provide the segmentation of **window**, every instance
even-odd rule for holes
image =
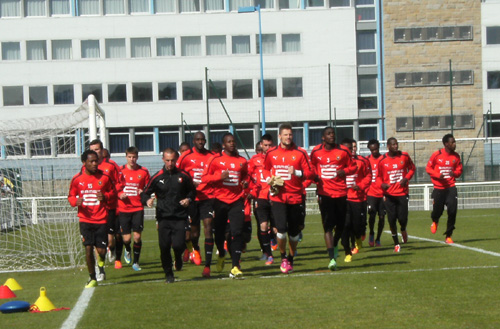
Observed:
[[[374,0],[356,0],[356,15],[358,20],[361,21],[371,21],[375,20],[375,7]]]
[[[179,132],[177,131],[160,131],[159,138],[160,150],[164,150],[165,148],[170,147],[174,149],[177,149],[180,143],[179,138]]]
[[[279,8],[282,9],[300,9],[300,0],[279,0]]]
[[[324,0],[307,0],[307,7],[324,7]]]
[[[51,16],[60,15],[69,15],[70,13],[70,5],[69,0],[50,0],[50,12]]]
[[[487,88],[490,89],[500,89],[500,71],[495,71],[491,72],[487,72]]]
[[[175,39],[173,38],[161,38],[157,39],[157,56],[175,56]]]
[[[201,37],[197,36],[192,36],[190,37],[181,37],[181,55],[184,56],[201,56]]]
[[[261,9],[270,9],[274,8],[274,0],[254,0],[254,5],[255,7],[259,5],[260,5]]]
[[[141,129],[135,129],[135,145],[139,150],[141,152],[150,152],[154,151],[154,136],[153,132],[151,128],[145,128]]]
[[[274,34],[263,34],[262,37],[262,44],[263,54],[267,54],[276,53],[276,35]],[[256,38],[257,48],[257,53],[260,53],[259,37],[257,34]]]
[[[209,98],[212,99],[219,99],[217,98],[226,99],[227,97],[227,82],[225,81],[211,81],[210,85],[210,89]]]
[[[3,92],[3,105],[6,106],[15,106],[24,105],[23,94],[23,87],[21,86],[6,86],[2,88]]]
[[[500,26],[494,26],[492,27],[486,27],[486,44],[489,45],[496,44],[500,44]]]
[[[21,59],[20,48],[20,43],[18,42],[3,42],[1,43],[2,49],[2,60],[19,60]]]
[[[80,16],[91,15],[99,15],[100,13],[100,1],[98,0],[79,0],[78,2],[79,14]]]
[[[233,99],[249,99],[253,98],[252,84],[252,80],[250,79],[242,79],[238,80],[234,80],[232,81],[233,93]]]
[[[349,7],[350,5],[350,0],[330,0],[329,3],[330,7]]]
[[[359,31],[357,34],[357,39],[358,61],[358,65],[376,65],[376,59],[375,32],[369,31]]]
[[[96,58],[100,58],[100,49],[99,40],[82,40],[81,43],[81,58],[84,59]]]
[[[54,104],[74,104],[74,90],[73,85],[54,85]]]
[[[50,156],[51,154],[51,140],[49,139],[39,139],[30,142],[30,152],[31,156]]]
[[[302,83],[302,78],[283,78],[283,97],[301,97],[303,96]]]
[[[236,143],[238,149],[242,149],[253,150],[255,146],[254,135],[254,130],[252,129],[241,129],[235,128],[235,132],[239,137],[239,139],[235,136],[237,143]]]
[[[4,1],[0,1],[0,17],[20,17],[21,15],[21,0],[2,0]]]
[[[264,79],[264,95],[266,98],[269,97],[277,97],[277,84],[276,79]],[[258,92],[260,98],[261,96],[261,87],[260,82],[261,80],[259,78],[258,83]]]
[[[27,44],[27,59],[30,60],[46,60],[47,58],[47,52],[46,41],[41,40],[43,41],[27,41],[26,46]]]
[[[132,83],[133,98],[133,102],[152,102],[153,98],[152,83]]]
[[[125,39],[106,39],[105,41],[106,53],[106,58],[125,58],[126,56]]]
[[[285,34],[283,35],[282,36],[282,52],[300,52],[301,50],[300,38],[300,34]]]
[[[202,81],[183,81],[182,84],[183,100],[187,101],[192,100],[202,100],[203,98],[202,85]]]
[[[129,0],[129,9],[131,14],[142,13],[149,13],[149,0]]]
[[[224,35],[220,36],[207,36],[206,39],[206,53],[208,56],[221,55],[226,55],[226,37],[227,36]]]
[[[400,117],[396,118],[396,130],[399,131],[428,130],[447,130],[451,128],[451,115],[445,115],[443,116],[426,116],[404,117]],[[474,128],[474,115],[465,114],[463,115],[454,115],[454,128],[459,129],[470,129]]]
[[[224,0],[205,0],[205,7],[206,11],[220,11],[224,10]]]
[[[151,43],[150,38],[131,38],[131,57],[134,58],[144,58],[151,57]]]
[[[232,39],[232,53],[235,54],[249,54],[250,52],[250,36],[233,36]]]
[[[52,59],[55,60],[64,60],[71,59],[72,57],[72,47],[71,40],[53,40],[52,43]]]
[[[7,145],[6,148],[6,155],[9,156],[21,156],[26,155],[26,148],[24,143],[20,143],[22,144]]]
[[[359,129],[359,140],[368,141],[371,139],[377,139],[377,126],[360,126]]]
[[[446,86],[450,84],[450,75],[449,71],[440,71],[438,72],[417,72],[395,73],[395,79],[396,87],[423,87],[442,86]],[[460,71],[452,71],[453,80],[453,85],[472,85],[474,82],[473,70],[462,70]]]
[[[369,110],[378,108],[377,101],[377,76],[360,76],[358,79],[358,109],[363,110]]]
[[[159,101],[164,100],[176,100],[177,98],[177,94],[176,83],[174,82],[167,82],[165,83],[159,83],[158,86],[158,97]]]
[[[472,26],[442,26],[440,27],[425,27],[403,28],[396,28],[394,31],[394,42],[398,43],[413,42],[426,42],[447,41],[464,40],[469,41],[473,40],[472,30]]]
[[[90,94],[94,95],[96,100],[98,103],[102,103],[102,85],[100,84],[83,84],[82,87],[82,102],[86,100]]]
[[[154,1],[155,5],[155,13],[171,13],[175,12],[175,0],[156,0]]]
[[[108,102],[126,102],[127,100],[127,96],[126,85],[124,84],[109,84],[108,87]]]
[[[181,13],[184,12],[199,12],[200,10],[200,0],[178,0],[179,2],[179,10]]]
[[[25,1],[24,6],[25,12],[25,16],[46,16],[46,1],[44,0],[23,0]]]
[[[104,14],[106,15],[121,14],[125,14],[125,11],[124,0],[103,0],[104,2]]]
[[[31,105],[44,104],[48,104],[48,94],[47,87],[45,86],[32,86],[34,87],[29,87],[29,104]]]
[[[129,139],[130,134],[128,129],[120,128],[117,128],[113,129],[109,129],[109,149],[110,153],[122,153],[130,146]]]

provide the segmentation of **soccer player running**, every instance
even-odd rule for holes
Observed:
[[[317,176],[316,180],[318,199],[324,232],[324,237],[326,246],[330,260],[328,268],[333,271],[337,269],[338,243],[343,233],[347,208],[347,193],[346,176],[354,174],[357,168],[353,161],[349,150],[335,143],[335,130],[331,127],[325,127],[322,134],[323,144],[312,151],[311,156],[311,161],[316,171]],[[344,245],[344,249],[347,261],[349,260],[347,256],[352,254],[349,244],[349,238],[342,240]]]
[[[371,167],[372,179],[367,195],[367,200],[369,219],[369,246],[373,247],[374,245],[378,247],[381,246],[380,238],[383,232],[385,221],[385,211],[383,199],[384,194],[379,182],[377,183],[376,179],[378,171],[378,164],[382,156],[380,153],[380,145],[379,141],[375,139],[368,140],[367,146],[371,153],[368,159]],[[377,229],[377,234],[375,238],[374,228],[377,214],[379,219]]]
[[[426,172],[429,174],[434,187],[432,194],[433,204],[433,210],[431,214],[432,223],[431,226],[431,233],[435,234],[438,226],[439,220],[444,210],[444,206],[446,205],[448,217],[447,228],[444,234],[446,237],[445,242],[449,244],[454,243],[451,237],[455,227],[455,223],[456,219],[458,202],[457,195],[457,190],[455,184],[456,179],[462,175],[463,167],[459,155],[455,152],[456,146],[455,137],[451,134],[446,134],[442,139],[444,148],[433,153],[430,158],[426,167]]]
[[[271,246],[271,236],[269,231],[270,227],[269,224],[271,221],[271,205],[269,201],[269,186],[265,178],[269,176],[264,167],[265,158],[267,153],[273,144],[271,135],[265,134],[260,142],[256,146],[256,154],[250,159],[248,167],[249,173],[255,185],[254,214],[258,225],[259,231],[258,235],[260,244],[263,254],[265,265],[272,265],[274,261]]]
[[[156,217],[158,224],[158,234],[161,262],[166,278],[166,283],[173,283],[175,279],[173,274],[171,248],[174,250],[175,266],[176,270],[180,271],[183,264],[182,255],[185,249],[185,233],[187,229],[188,209],[189,204],[193,201],[196,195],[196,190],[192,182],[191,178],[187,173],[176,168],[175,164],[178,158],[178,154],[173,148],[166,148],[162,153],[162,159],[164,163],[164,167],[151,178],[144,191],[141,195],[141,200],[142,204],[152,208],[155,199],[157,200],[156,213]],[[151,197],[154,192],[155,198]]]
[[[87,266],[90,278],[84,288],[92,288],[98,285],[97,281],[101,281],[105,279],[104,263],[108,239],[107,235],[108,203],[113,202],[116,197],[116,193],[113,182],[110,177],[98,169],[98,157],[97,153],[91,150],[87,150],[82,154],[81,159],[83,166],[81,172],[74,176],[71,182],[68,197],[68,201],[72,207],[78,207],[78,213],[81,237],[85,250]],[[96,276],[94,250],[94,246],[98,254],[98,266],[99,274]],[[98,275],[101,280],[96,280]]]
[[[202,277],[210,278],[210,267],[214,243],[212,228],[213,226],[213,194],[212,187],[208,184],[202,183],[201,178],[204,170],[209,160],[214,154],[205,148],[206,141],[205,134],[200,131],[194,134],[193,148],[183,153],[177,162],[176,166],[190,175],[196,188],[196,201],[190,205],[191,229],[191,239],[193,250],[189,257],[196,265],[200,265],[202,261],[200,253],[199,241],[200,233],[200,225],[202,220],[204,225],[205,245],[205,266],[202,273]]]
[[[293,141],[292,125],[285,123],[279,127],[279,136],[280,144],[270,149],[266,154],[264,168],[270,173],[271,177],[266,178],[271,190],[270,200],[272,213],[277,230],[277,235],[278,245],[281,256],[281,264],[280,269],[282,273],[291,273],[293,270],[294,255],[296,250],[303,221],[304,208],[302,204],[302,181],[305,179],[310,179],[314,178],[314,172],[310,164],[307,152],[298,148]],[[286,255],[287,247],[287,233],[288,233],[290,253]]]
[[[234,137],[230,132],[223,135],[223,151],[215,155],[210,159],[202,177],[202,183],[212,184],[215,198],[214,205],[215,218],[214,216],[215,242],[219,252],[219,256],[217,264],[217,272],[223,272],[225,256],[224,244],[226,229],[229,219],[229,223],[231,238],[231,243],[228,243],[232,262],[232,268],[229,275],[232,278],[239,278],[243,276],[239,265],[244,244],[244,238],[243,233],[245,221],[243,191],[248,186],[248,177],[247,160],[238,154]]]
[[[118,220],[120,225],[120,229],[125,247],[129,251],[131,243],[131,233],[133,230],[133,263],[132,268],[136,271],[141,271],[139,261],[142,245],[141,235],[144,227],[144,206],[142,205],[140,195],[149,181],[150,177],[149,171],[137,163],[139,151],[136,147],[128,147],[125,153],[127,163],[120,168],[123,180],[123,193],[118,196]]]
[[[388,220],[394,243],[394,252],[400,252],[400,246],[397,231],[397,221],[399,222],[402,236],[402,242],[406,243],[408,239],[407,229],[408,215],[409,189],[409,181],[413,176],[416,169],[408,153],[399,151],[398,146],[398,142],[396,138],[392,137],[387,140],[388,152],[381,158],[378,165],[377,180],[384,192],[384,205],[387,212]]]

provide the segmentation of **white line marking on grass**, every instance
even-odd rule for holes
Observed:
[[[75,306],[66,320],[62,325],[61,329],[75,329],[79,321],[82,317],[96,288],[84,288]]]

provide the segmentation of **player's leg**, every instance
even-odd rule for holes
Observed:
[[[367,211],[368,215],[369,237],[369,244],[372,248],[374,246],[375,234],[374,230],[377,213],[377,209],[376,204],[378,198],[376,198],[372,196],[367,196]]]
[[[171,240],[172,238],[172,248],[174,252],[174,266],[177,271],[181,271],[183,264],[183,253],[186,247],[185,244],[185,233],[187,229],[187,220],[173,220],[172,223]]]
[[[342,235],[342,241],[341,243],[344,248],[346,262],[350,262],[350,257],[348,256],[352,256],[352,251],[350,241],[351,235],[353,231],[353,217],[351,213],[352,211],[351,202],[347,201],[347,209],[345,217]],[[357,250],[355,250],[355,253],[357,253]]]
[[[107,231],[108,239],[108,246],[107,255],[108,261],[109,263],[113,263],[116,259],[115,251],[116,245],[115,236],[118,232],[119,233],[116,229],[116,224],[118,221],[118,216],[116,213],[116,209],[113,209],[108,211],[108,216],[106,226],[107,224],[108,232]]]
[[[139,265],[139,261],[142,247],[142,233],[144,226],[144,210],[140,210],[131,214],[132,216],[132,220],[133,240],[134,238],[133,247],[133,252],[134,256],[133,263],[133,270],[140,271],[141,269]]]
[[[224,265],[225,255],[224,242],[226,238],[226,233],[228,209],[227,205],[223,202],[216,199],[214,202],[214,218],[213,222],[214,232],[214,239],[219,253],[217,265],[217,271],[222,272]]]
[[[117,217],[115,221],[115,230],[114,228],[115,236],[115,246],[114,250],[115,260],[115,269],[118,269],[122,268],[121,258],[123,253],[123,240],[121,232],[120,221],[118,217]]]
[[[196,265],[201,265],[202,259],[201,259],[199,243],[200,233],[201,216],[199,209],[200,204],[198,200],[190,205],[194,208],[190,217],[191,219],[191,242],[193,250],[190,253],[189,257],[190,261]]]
[[[79,223],[80,230],[80,234],[82,238],[82,242],[85,249],[85,255],[88,272],[90,277],[85,287],[89,288],[97,286],[97,282],[95,266],[94,246],[95,242],[93,240],[93,235],[89,228],[90,224],[82,222]]]
[[[158,239],[160,251],[160,257],[163,269],[166,277],[167,283],[170,283],[174,281],[172,266],[172,258],[170,249],[172,244],[172,221],[164,219],[158,220]]]
[[[276,237],[278,243],[278,247],[281,257],[281,264],[280,269],[282,273],[288,273],[288,265],[287,252],[287,237],[286,235],[288,230],[287,223],[287,204],[280,202],[273,202],[271,208],[272,213],[276,227],[277,230]]]
[[[118,219],[120,223],[121,230],[123,242],[123,244],[125,248],[124,259],[126,264],[130,264],[132,259],[131,258],[131,252],[132,230],[132,214],[134,213],[122,213],[124,212],[120,213]]]
[[[386,212],[385,207],[383,200],[383,198],[377,198],[377,204],[376,202],[377,211],[379,219],[377,229],[377,235],[375,241],[375,245],[377,246],[381,246],[381,236],[383,232],[385,224],[385,216]]]
[[[399,245],[399,241],[397,231],[397,218],[396,203],[395,198],[389,195],[388,195],[384,197],[384,205],[387,212],[387,214],[388,222],[390,227],[391,233],[395,248],[395,251],[399,252],[399,248],[397,248]]]
[[[401,230],[402,240],[403,243],[407,243],[408,239],[407,226],[408,221],[409,203],[409,196],[401,196],[397,197],[397,215]]]
[[[108,228],[106,224],[92,224],[94,227],[94,236],[95,248],[97,252],[98,256],[97,263],[98,266],[97,281],[102,281],[106,279],[105,271],[104,268],[107,248],[108,238]]]
[[[290,252],[287,258],[289,264],[288,269],[288,273],[291,273],[293,270],[294,261],[294,257],[299,239],[300,233],[302,229],[304,220],[304,211],[303,204],[291,204],[287,205],[288,231],[289,244]]]
[[[332,210],[333,224],[335,229],[335,233],[333,239],[333,244],[334,248],[338,246],[338,242],[343,234],[343,230],[347,211],[347,197],[341,197],[332,199]]]
[[[243,231],[245,222],[244,205],[244,200],[238,200],[231,204],[230,205],[229,210],[227,216],[230,222],[229,224],[231,237],[231,243],[229,247],[232,261],[232,269],[229,277],[239,277],[243,275],[240,269],[239,270],[240,265],[241,255],[243,250],[244,244],[244,240]]]
[[[364,222],[364,215],[366,207],[362,207],[364,206],[362,202],[348,202],[351,208],[352,233],[355,239],[355,247],[358,251],[362,249],[362,237],[364,233],[365,229]]]
[[[213,216],[214,212],[213,207],[214,200],[212,199],[200,201],[199,205],[198,210],[200,214],[200,218],[203,218],[205,240],[204,244],[205,248],[205,267],[202,274],[203,277],[210,277],[210,267],[212,259],[214,243],[213,226]]]
[[[271,207],[269,201],[264,199],[257,199],[255,203],[257,207],[254,212],[257,215],[259,231],[259,239],[263,253],[266,255],[266,265],[271,265],[273,262],[273,258],[271,246],[270,241],[269,226],[268,224],[270,220],[271,214]]]
[[[434,188],[432,193],[431,195],[433,208],[431,214],[432,223],[431,226],[431,233],[434,234],[436,233],[439,222],[439,220],[442,215],[446,201],[446,191],[443,189],[438,189]]]
[[[455,228],[456,216],[457,216],[458,202],[457,187],[451,187],[447,189],[446,204],[448,216],[447,227],[445,234],[448,243],[453,243],[451,237]]]

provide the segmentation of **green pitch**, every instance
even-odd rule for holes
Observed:
[[[154,222],[146,221],[141,260],[142,272],[134,272],[127,264],[120,270],[107,266],[107,280],[96,289],[77,328],[365,328],[500,328],[500,311],[498,300],[500,293],[500,248],[498,210],[487,210],[459,210],[454,238],[456,246],[443,245],[446,216],[443,217],[437,234],[433,235],[429,231],[430,221],[428,212],[411,212],[408,226],[409,242],[402,246],[401,253],[394,254],[390,234],[383,233],[381,248],[366,247],[349,264],[345,264],[342,250],[338,261],[339,271],[331,272],[326,268],[329,261],[325,249],[319,216],[307,216],[303,240],[299,245],[293,274],[284,275],[279,272],[279,254],[275,252],[275,265],[267,266],[259,260],[260,252],[254,230],[253,238],[242,258],[243,280],[229,280],[230,261],[226,260],[225,273],[218,274],[212,265],[212,279],[201,279],[202,266],[186,264],[181,272],[175,272],[177,283],[166,285],[161,267]],[[34,303],[42,286],[46,287],[48,297],[56,307],[74,308],[88,277],[86,269],[42,272],[0,273],[1,284],[12,276],[25,288],[16,292],[18,299]],[[69,315],[70,310],[40,314],[21,313],[13,314],[0,314],[0,328],[59,328]],[[10,300],[1,299],[0,304]]]

